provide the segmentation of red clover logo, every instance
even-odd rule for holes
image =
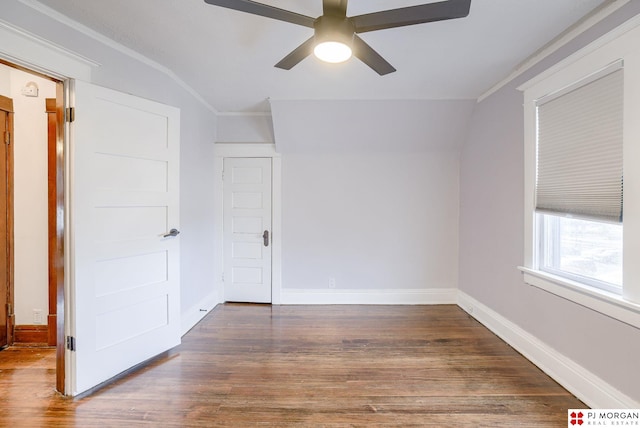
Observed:
[[[573,412],[569,414],[570,420],[570,424],[574,426],[576,425],[581,426],[583,423],[583,413],[581,412],[575,413],[577,412]]]

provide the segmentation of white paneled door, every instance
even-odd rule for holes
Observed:
[[[272,240],[271,231],[272,209],[271,205],[272,183],[272,158],[225,158],[223,171],[224,205],[224,292],[226,301],[261,303],[271,303],[271,268]]]
[[[69,170],[70,174],[70,259],[71,287],[70,333],[75,339],[75,352],[71,352],[71,394],[77,395],[150,358],[179,344],[180,340],[179,201],[179,109],[82,82],[76,80],[74,92],[75,121],[70,124]]]

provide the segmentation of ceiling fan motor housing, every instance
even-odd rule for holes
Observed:
[[[314,32],[315,44],[331,41],[334,42],[340,42],[352,48],[355,31],[355,28],[351,21],[345,17],[341,17],[328,15],[322,15],[314,21]]]

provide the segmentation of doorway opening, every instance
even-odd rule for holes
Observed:
[[[0,60],[0,96],[5,102],[4,126],[1,179],[3,190],[0,194],[0,221],[2,229],[2,267],[6,275],[1,278],[0,293],[3,297],[0,326],[7,333],[0,336],[0,347],[16,345],[56,347],[56,390],[64,392],[65,353],[64,338],[64,155],[64,83],[58,79]]]

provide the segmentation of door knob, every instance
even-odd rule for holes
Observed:
[[[163,235],[164,238],[170,237],[174,237],[178,235],[180,232],[180,231],[174,228],[170,230],[169,233]]]
[[[262,237],[263,237],[263,242],[265,247],[267,247],[269,244],[269,231],[267,230],[265,230]]]

